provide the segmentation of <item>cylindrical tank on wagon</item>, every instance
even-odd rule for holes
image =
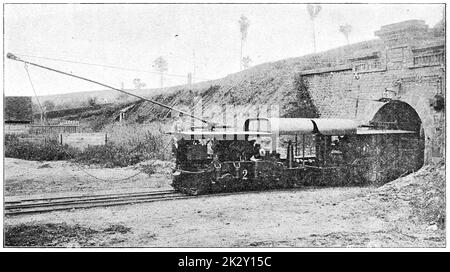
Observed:
[[[306,118],[253,118],[246,121],[245,130],[254,131],[262,131],[266,132],[277,133],[285,135],[306,134],[312,134],[314,128],[313,124],[310,119]]]
[[[338,136],[356,134],[357,132],[357,124],[354,120],[348,119],[326,118],[319,119],[311,119],[314,124],[314,133],[319,133],[323,135],[334,136]]]
[[[323,135],[335,136],[342,135],[356,134],[357,128],[357,123],[353,120],[348,119],[326,118],[317,119],[303,118],[256,118],[252,119],[248,119],[245,130],[254,131],[260,131],[276,133],[284,135],[307,135],[319,133]]]

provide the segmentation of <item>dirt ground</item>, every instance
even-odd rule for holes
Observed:
[[[102,208],[55,212],[43,214],[8,216],[4,221],[6,246],[71,247],[445,247],[445,230],[437,226],[435,221],[423,222],[418,216],[417,206],[411,204],[411,200],[401,194],[406,186],[411,191],[424,190],[418,184],[414,174],[382,187],[305,188],[285,191],[257,192],[224,196],[207,196],[194,199],[178,200]],[[37,192],[48,192],[42,189],[53,183],[39,184],[38,176],[29,176],[24,180],[32,179],[32,187],[23,186],[18,189],[13,188],[21,181],[17,173],[12,175],[8,166],[15,164],[24,166],[27,162],[16,160],[8,160],[5,167],[6,177],[15,177],[14,182],[6,181],[10,193],[15,192],[31,194],[32,188],[37,188]],[[139,185],[150,186],[147,181],[136,181],[116,186],[121,189]],[[76,180],[75,169],[70,172],[70,165],[64,163],[69,180]],[[83,189],[94,190],[108,185],[93,185],[85,181]],[[77,182],[68,182],[72,185],[59,185],[61,189],[68,191],[76,187]],[[122,169],[110,169],[106,171],[119,171]],[[61,174],[61,183],[65,180]]]
[[[129,191],[160,188],[165,189],[170,187],[170,162],[158,161],[152,161],[144,162],[134,166],[119,168],[102,168],[98,166],[89,166],[63,161],[40,162],[23,160],[11,158],[5,158],[4,163],[4,188],[5,196],[22,196],[26,197],[27,195],[44,196],[58,194],[87,194],[95,192],[100,192],[104,193],[120,191]],[[150,176],[145,172],[145,166],[150,165],[156,172]]]

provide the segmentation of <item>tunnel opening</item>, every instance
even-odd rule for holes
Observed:
[[[406,174],[416,171],[422,167],[424,163],[425,143],[425,137],[421,119],[415,109],[407,103],[400,101],[391,101],[380,108],[374,116],[370,123],[373,129],[384,130],[392,130],[400,132],[405,131],[405,133],[391,134],[380,136],[376,139],[379,159],[379,169],[384,176],[385,182],[390,181]]]
[[[408,104],[404,102],[395,100],[388,103],[384,105],[379,109],[370,122],[370,125],[374,126],[377,129],[394,129],[399,130],[414,131],[418,133],[421,133],[422,122],[418,114],[413,107]]]

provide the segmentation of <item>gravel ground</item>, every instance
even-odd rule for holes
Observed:
[[[120,168],[103,168],[96,166],[89,166],[63,161],[40,162],[23,160],[11,158],[5,158],[4,163],[4,190],[5,196],[25,197],[31,195],[38,197],[62,194],[66,195],[71,194],[104,193],[122,191],[132,191],[148,189],[166,189],[170,188],[170,183],[171,163],[162,161],[150,161],[141,163],[138,165]],[[155,173],[150,176],[141,170],[144,165],[154,165]],[[131,176],[133,178],[124,179]]]
[[[385,187],[344,187],[342,188],[309,188],[271,192],[256,192],[224,196],[207,196],[194,199],[178,200],[102,208],[98,208],[6,217],[4,221],[5,229],[6,246],[71,247],[445,247],[445,230],[418,219],[416,210],[406,198],[386,197],[389,192]],[[404,178],[399,184],[410,184]],[[68,189],[72,186],[63,186],[61,188]],[[91,189],[98,188],[92,184]],[[43,188],[37,185],[32,188]]]

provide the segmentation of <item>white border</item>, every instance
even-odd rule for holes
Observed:
[[[0,235],[1,245],[0,252],[206,252],[301,252],[424,252],[449,252],[448,238],[449,230],[448,223],[446,230],[446,248],[3,248],[3,215],[0,220],[2,227],[2,231]],[[405,0],[397,0],[393,3],[388,1],[376,1],[372,0],[356,1],[352,0],[342,1],[333,0],[323,1],[288,1],[270,0],[222,1],[218,0],[200,1],[190,1],[182,0],[170,1],[164,0],[154,1],[130,0],[107,1],[83,0],[78,3],[137,3],[175,3],[179,4],[186,3],[234,3],[238,4],[243,3],[284,3],[299,4],[303,3],[342,4],[346,3],[353,4],[395,4],[399,3],[424,4],[438,4],[447,3],[447,1]],[[31,1],[2,1],[1,11],[3,16],[3,3],[34,3]],[[61,3],[57,1],[38,0],[37,3]],[[2,125],[0,129],[1,134],[3,135],[3,110],[0,114]],[[1,157],[3,162],[3,136],[0,149]],[[449,211],[449,205],[448,196],[446,193],[446,211]],[[2,87],[3,85],[3,63],[1,70]],[[449,143],[449,136],[446,130],[446,143]],[[3,197],[0,205],[1,210],[3,211]],[[0,103],[0,107],[3,109],[3,97]],[[446,167],[450,160],[447,155],[446,160]],[[3,167],[1,167],[0,174],[3,178]],[[3,20],[1,20],[1,29],[3,29]],[[1,46],[3,49],[3,37],[1,40]],[[446,145],[446,154],[448,154],[448,145]],[[446,77],[449,78],[449,73],[447,69]],[[67,3],[77,3],[74,1],[67,1]],[[1,188],[3,196],[3,181]],[[448,28],[445,36],[448,37]],[[446,6],[446,15],[448,10],[448,6]],[[448,177],[447,172],[446,168],[446,177]],[[446,121],[448,117],[446,113]],[[448,52],[448,47],[445,51]]]

